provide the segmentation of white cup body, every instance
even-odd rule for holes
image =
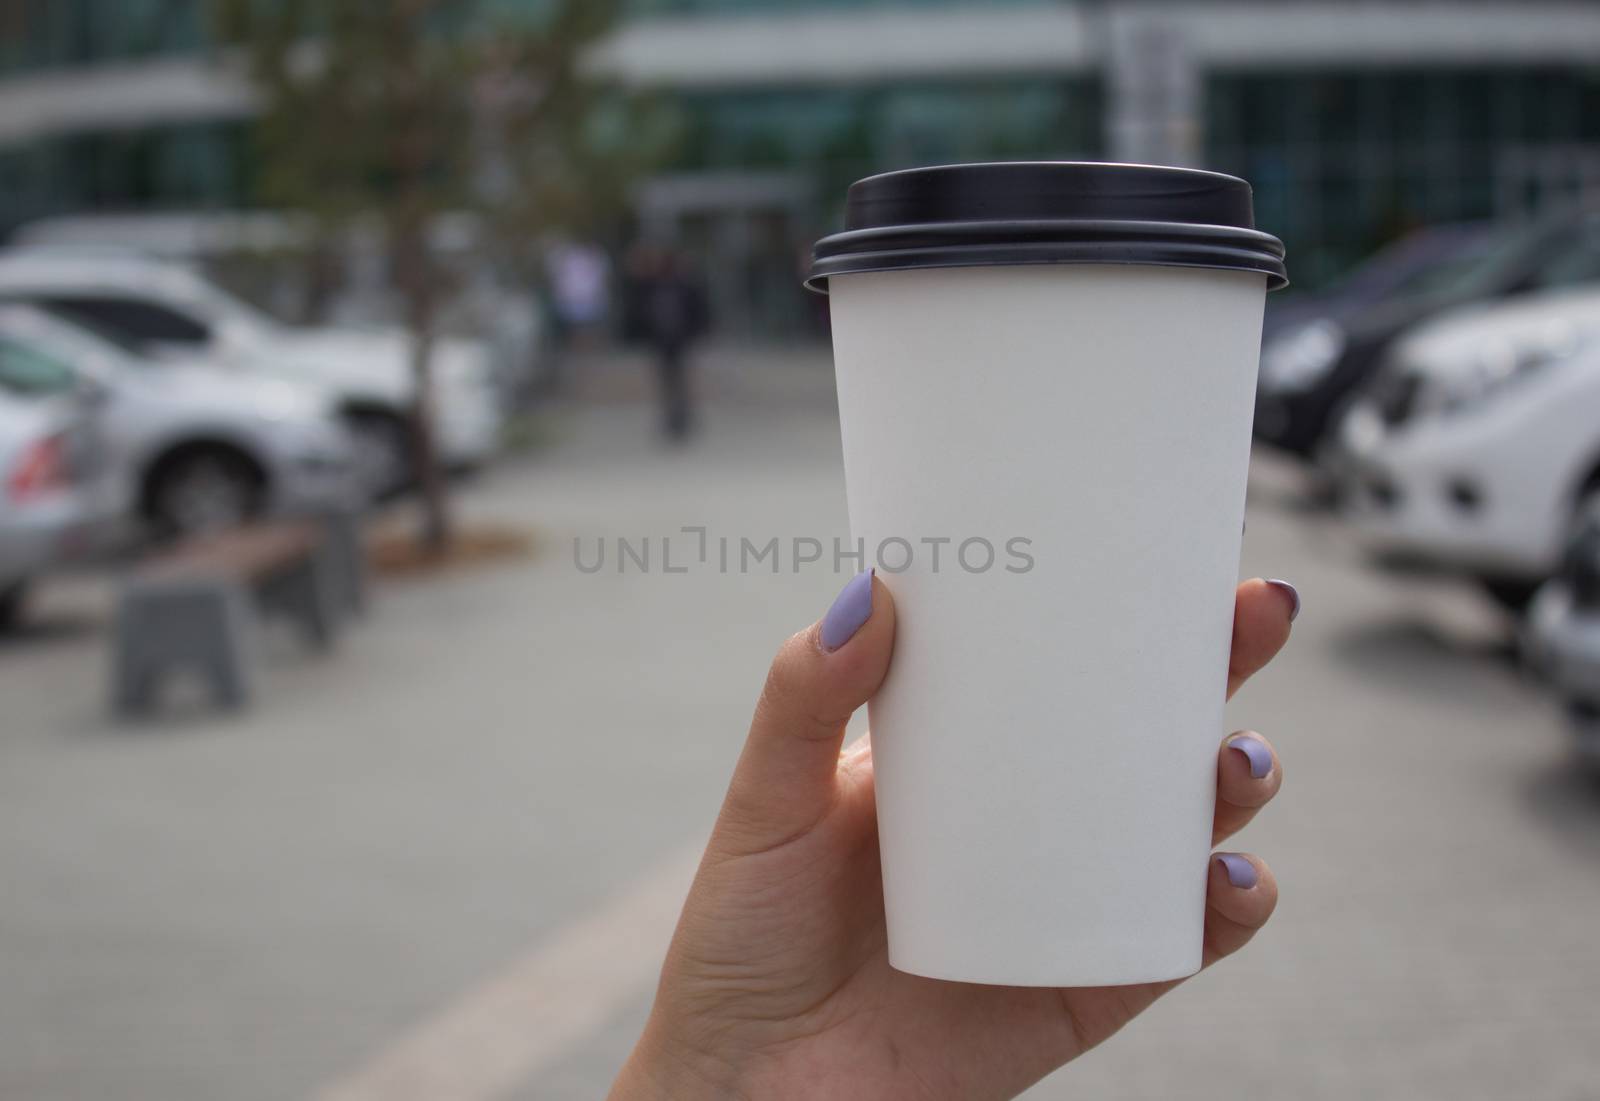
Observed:
[[[869,708],[891,964],[933,978],[1006,985],[1079,986],[1166,980],[1196,972],[1201,962],[1208,859],[1266,277],[1246,272],[1157,266],[1064,264],[852,273],[829,280],[851,529],[895,599],[899,627],[890,674]]]

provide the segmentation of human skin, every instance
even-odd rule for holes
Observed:
[[[984,1101],[1014,1097],[1039,1079],[1103,1041],[1179,982],[1065,989],[985,986],[932,980],[897,971],[888,965],[869,740],[842,747],[847,719],[876,692],[890,665],[895,628],[893,600],[880,581],[852,581],[827,617],[789,639],[774,660],[747,739],[664,963],[657,994],[644,1031],[612,1089],[611,1101],[686,1099]],[[1278,895],[1268,866],[1253,856],[1218,852],[1210,860],[1204,943],[1205,967],[1241,949],[1270,916]],[[1221,741],[1213,845],[1237,832],[1277,793],[1283,775],[1275,753],[1260,735],[1242,731]],[[1287,583],[1251,580],[1238,587],[1227,690],[1230,696],[1285,645],[1300,598]]]

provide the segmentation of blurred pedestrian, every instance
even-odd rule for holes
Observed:
[[[550,284],[553,310],[558,329],[558,338],[563,348],[586,345],[610,313],[611,266],[606,253],[594,244],[565,242],[548,251],[546,262]]]
[[[704,336],[709,328],[709,310],[705,292],[682,257],[670,249],[642,245],[630,256],[629,273],[631,279],[628,330],[651,349],[657,375],[662,412],[663,429],[670,440],[685,440],[693,429],[692,395],[689,354],[693,344]]]

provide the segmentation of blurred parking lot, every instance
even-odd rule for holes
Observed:
[[[33,1098],[600,1097],[637,1031],[691,857],[709,826],[771,652],[783,637],[819,615],[841,580],[831,574],[580,574],[571,541],[674,531],[688,519],[725,531],[844,534],[838,435],[825,356],[719,350],[709,358],[704,436],[684,451],[658,443],[637,364],[597,361],[550,420],[543,447],[511,458],[463,492],[462,511],[526,527],[537,538],[531,558],[451,575],[380,582],[372,614],[324,661],[275,636],[265,662],[266,705],[236,717],[184,707],[156,724],[112,726],[104,711],[106,584],[90,577],[51,583],[25,632],[0,647],[5,734],[0,749],[0,854],[8,899],[0,914],[0,1096]],[[1261,455],[1252,472],[1244,573],[1293,579],[1306,601],[1289,650],[1232,704],[1231,722],[1268,732],[1285,758],[1286,792],[1244,840],[1274,863],[1284,892],[1279,915],[1249,952],[1173,995],[1135,1028],[1037,1088],[1031,1097],[1593,1098],[1600,1075],[1600,967],[1592,920],[1600,908],[1600,793],[1574,764],[1558,706],[1515,671],[1506,618],[1467,584],[1397,580],[1370,571],[1335,520],[1308,508],[1301,472]],[[507,1005],[525,1010],[516,1027],[492,1026]]]
[[[1267,733],[1285,762],[1285,790],[1241,841],[1273,864],[1283,903],[1254,945],[1027,1094],[1029,1098],[1600,1101],[1600,26],[1600,5],[1548,0],[446,0],[383,5],[349,0],[0,0],[0,1100],[574,1101],[602,1097],[643,1024],[663,950],[777,645],[823,613],[845,579],[826,562],[742,571],[680,564],[695,539],[849,541],[826,300],[801,288],[815,240],[842,227],[850,182],[884,171],[956,162],[1089,160],[1203,167],[1247,180],[1257,228],[1283,241],[1292,286],[1267,298],[1241,575],[1288,579],[1304,599],[1290,647],[1230,704],[1230,724]],[[1070,372],[1103,367],[1104,350],[1081,338],[1046,352]],[[971,447],[1006,444],[975,408]]]

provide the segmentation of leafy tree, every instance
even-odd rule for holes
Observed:
[[[380,228],[411,341],[416,400],[412,418],[416,474],[424,508],[422,539],[427,550],[442,551],[452,535],[445,487],[433,444],[431,359],[440,313],[450,289],[430,245],[430,230],[443,214],[472,210],[481,214],[491,243],[526,242],[551,229],[594,226],[620,209],[628,181],[650,156],[648,108],[595,74],[586,59],[617,17],[618,0],[230,0],[213,0],[214,27],[228,57],[245,66],[262,99],[256,133],[261,195],[268,203],[308,213],[324,236],[374,216]]]

